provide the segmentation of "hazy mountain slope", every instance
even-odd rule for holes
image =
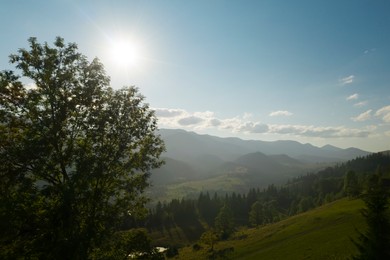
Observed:
[[[254,153],[250,153],[242,156],[238,158],[235,162],[236,162],[247,167],[251,169],[258,170],[260,170],[264,172],[273,172],[275,173],[287,170],[286,167],[283,166],[270,157],[260,152],[256,152]]]
[[[200,135],[182,130],[175,130],[161,129],[160,133],[166,145],[166,150],[165,156],[179,160],[189,162],[191,162],[204,155],[211,155],[216,156],[223,160],[232,160],[241,155],[251,152],[251,150],[239,145],[227,143],[221,138],[216,138],[206,135]]]
[[[163,168],[164,172],[158,172],[160,178],[163,178],[164,174],[168,169],[175,170],[173,167],[168,167],[169,163],[179,164],[180,169],[185,169],[183,165],[186,165],[191,172],[189,175],[185,175],[186,179],[179,182],[168,182],[173,179],[174,174],[168,173],[168,180],[162,180],[162,182],[155,181],[156,185],[160,184],[161,187],[157,187],[157,194],[152,190],[151,196],[156,199],[163,200],[170,200],[175,198],[188,197],[197,197],[200,192],[206,192],[222,194],[235,192],[244,193],[250,188],[255,187],[264,188],[271,184],[283,184],[289,179],[303,174],[306,166],[302,163],[285,155],[269,156],[259,152],[246,154],[233,161],[222,162],[207,175],[199,175],[198,172],[193,173],[194,168],[190,167],[188,163],[177,161],[168,161],[167,165]],[[152,173],[152,177],[156,174]]]
[[[268,157],[273,159],[275,161],[282,165],[290,167],[303,167],[305,164],[301,161],[290,157],[284,154],[279,154],[281,155],[269,155]]]
[[[193,168],[187,163],[177,160],[170,158],[164,158],[165,164],[158,169],[154,170],[151,175],[152,184],[156,185],[160,185],[170,183],[178,182],[195,178],[197,174]]]
[[[369,154],[369,152],[354,148],[343,149],[328,145],[323,147],[317,147],[310,144],[304,144],[294,141],[289,141],[283,140],[271,142],[252,140],[244,140],[237,138],[223,138],[207,135],[199,135],[195,133],[182,130],[161,129],[160,133],[166,144],[167,148],[167,156],[173,158],[185,161],[192,161],[194,157],[204,154],[212,154],[226,161],[235,159],[245,154],[256,152],[261,152],[267,155],[284,154],[296,159],[311,162],[315,162],[344,161]]]
[[[300,164],[299,161],[293,159],[285,155],[279,155],[269,156],[264,154],[260,152],[255,152],[244,155],[235,160],[234,163],[246,169],[247,173],[246,177],[251,185],[249,187],[254,187],[256,185],[263,187],[270,184],[279,184],[283,183],[292,177],[296,177],[303,174],[303,169],[302,167],[303,163]],[[287,163],[291,163],[288,166]]]
[[[233,182],[229,181],[224,187],[229,191],[236,187],[241,190],[247,183],[260,186],[265,186],[272,183],[280,183],[294,176],[304,174],[309,170],[315,171],[322,166],[315,163],[320,162],[332,162],[343,161],[368,154],[369,153],[355,148],[343,149],[328,145],[321,148],[308,144],[303,144],[293,141],[279,141],[271,142],[243,140],[236,138],[223,138],[207,135],[201,135],[183,130],[161,129],[159,133],[164,140],[167,150],[164,154],[167,163],[159,169],[152,171],[152,181],[155,186],[166,185],[172,183],[200,180],[205,182],[209,188],[221,181],[221,176],[233,178]],[[198,191],[202,184],[196,184],[193,191]],[[166,187],[162,187],[161,192],[167,191]],[[212,190],[221,190],[221,187],[216,187]],[[180,190],[186,191],[183,186]],[[173,194],[178,193],[173,190]]]

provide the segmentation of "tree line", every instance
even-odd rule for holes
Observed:
[[[182,228],[190,239],[198,239],[205,230],[212,229],[220,239],[225,239],[239,226],[255,227],[279,221],[288,217],[308,210],[346,196],[353,198],[359,197],[368,185],[370,176],[375,173],[389,173],[390,157],[381,153],[376,153],[364,157],[360,157],[333,167],[328,167],[316,173],[312,173],[292,179],[282,186],[270,185],[264,189],[252,188],[245,194],[232,193],[221,196],[207,192],[201,192],[197,199],[175,199],[169,202],[158,202],[154,208],[150,209],[146,220],[141,224],[151,231],[159,230],[163,232],[178,227]]]

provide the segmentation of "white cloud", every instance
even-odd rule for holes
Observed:
[[[342,126],[338,127],[319,127],[303,125],[270,125],[270,132],[272,133],[281,134],[285,134],[299,136],[311,137],[330,138],[337,138],[360,137],[367,137],[371,132],[367,130],[354,129],[348,128]]]
[[[373,128],[359,129],[348,128],[343,126],[333,127],[327,127],[307,125],[288,125],[268,124],[252,121],[245,116],[221,119],[222,118],[216,118],[213,112],[208,111],[191,113],[181,109],[155,109],[159,120],[160,127],[177,128],[182,128],[190,130],[197,130],[212,129],[225,131],[229,131],[233,133],[258,134],[269,134],[286,135],[306,137],[331,138],[365,137],[367,137],[375,131]],[[376,112],[380,114],[387,112],[387,108],[382,109]],[[358,117],[364,118],[364,115],[359,115]],[[370,114],[371,110],[364,113]],[[388,109],[390,110],[390,105]]]
[[[364,51],[364,54],[368,54],[376,51],[376,48],[370,48],[372,49],[368,49]]]
[[[360,97],[359,96],[356,92],[355,94],[353,94],[347,97],[346,100],[348,101],[352,100],[356,100]]]
[[[356,122],[362,122],[367,120],[371,118],[371,114],[372,110],[370,109],[371,110],[367,110],[367,111],[362,113],[355,117],[352,117],[351,119]]]
[[[281,134],[300,135],[304,132],[307,127],[308,126],[294,125],[271,125],[270,128],[270,132],[272,133]]]
[[[204,121],[204,119],[196,116],[188,116],[190,117],[185,117],[178,120],[177,123],[182,126],[185,126],[196,125]]]
[[[388,106],[383,107],[376,112],[375,115],[382,118],[383,121],[387,123],[390,123],[390,105]]]
[[[269,130],[269,126],[266,124],[259,123],[255,123],[252,129],[251,133],[267,133]]]
[[[215,118],[208,120],[208,126],[211,127],[217,127],[221,125],[222,124],[221,120],[217,119],[218,118]]]
[[[278,110],[280,111],[274,111],[269,114],[269,116],[273,117],[276,116],[290,116],[294,114],[288,111],[282,110]]]
[[[269,129],[268,125],[257,122],[246,122],[242,124],[235,130],[238,130],[238,132],[251,133],[267,133]]]
[[[185,114],[185,111],[181,109],[177,109],[159,108],[155,108],[152,110],[154,110],[157,117],[166,117],[170,118],[171,117],[176,117]]]
[[[361,102],[355,103],[354,106],[357,107],[362,107],[367,105],[367,101],[363,101]]]
[[[243,119],[248,119],[253,117],[253,115],[254,114],[245,112],[243,116]]]
[[[196,112],[195,111],[194,116],[206,119],[213,118],[214,118],[214,113],[210,111],[206,111],[204,112]]]
[[[243,122],[243,120],[238,117],[233,117],[235,118],[221,119],[220,118],[221,123],[220,128],[223,129],[227,130],[231,130],[234,132],[239,132],[239,130]]]
[[[354,75],[350,75],[350,76],[345,77],[339,80],[342,85],[345,85],[353,83],[353,82],[355,78],[355,76]]]

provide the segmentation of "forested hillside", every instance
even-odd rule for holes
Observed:
[[[240,227],[257,227],[282,220],[344,197],[358,197],[363,190],[368,176],[376,172],[380,172],[384,174],[390,173],[390,156],[385,153],[376,153],[364,157],[360,157],[333,167],[329,167],[317,173],[312,173],[292,179],[282,186],[271,185],[263,189],[252,188],[246,193],[240,194],[232,193],[221,196],[204,192],[200,193],[197,199],[175,199],[167,203],[158,202],[157,206],[150,210],[147,220],[143,223],[155,237],[157,242],[179,246],[193,242],[200,238],[201,234],[207,230],[212,230],[227,237]]]

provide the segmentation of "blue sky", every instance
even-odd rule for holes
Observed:
[[[390,1],[335,0],[323,1],[216,1],[70,1],[39,1],[5,0],[0,2],[0,32],[2,36],[0,52],[0,69],[12,69],[8,62],[8,55],[28,46],[27,39],[34,35],[39,41],[53,42],[56,36],[64,37],[66,42],[77,42],[80,51],[90,58],[99,57],[104,64],[114,89],[128,84],[137,86],[159,118],[161,128],[182,128],[200,133],[224,136],[235,136],[246,139],[272,140],[287,139],[320,146],[330,144],[345,148],[356,147],[371,151],[389,150],[390,146]],[[136,46],[137,62],[130,64],[112,59],[115,43],[125,40],[130,45]]]

